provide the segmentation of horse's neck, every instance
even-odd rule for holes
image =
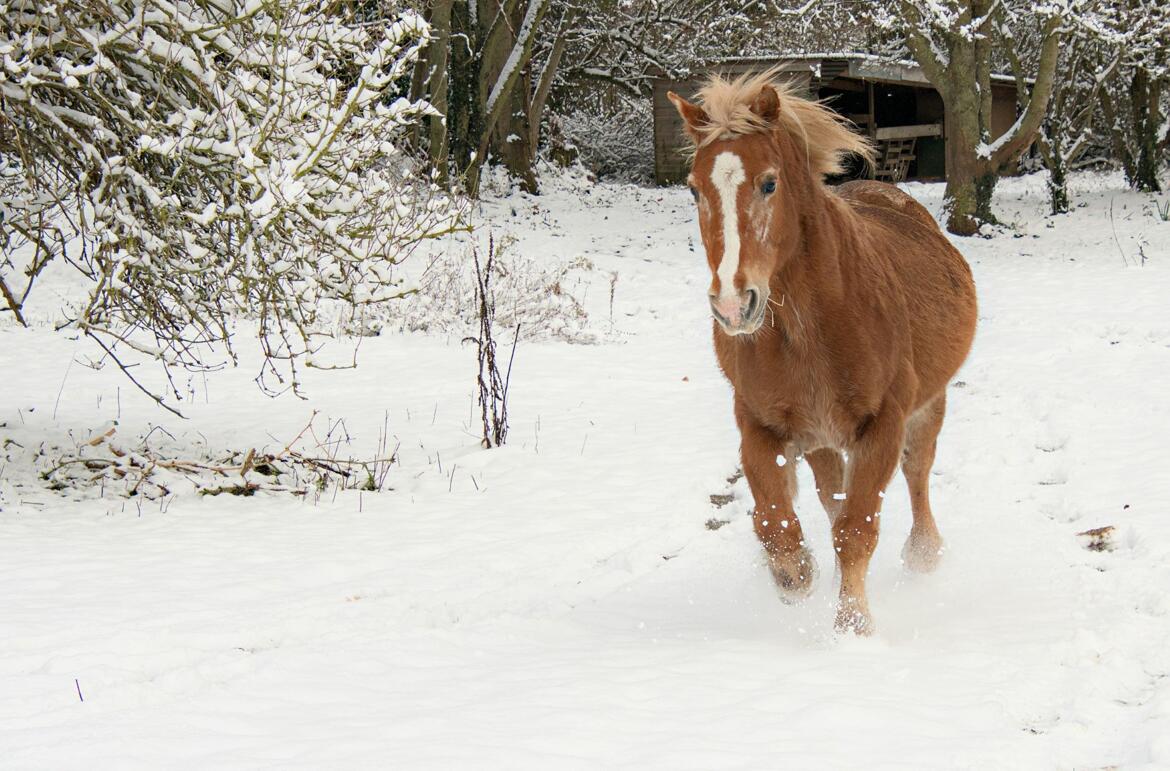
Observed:
[[[823,317],[840,317],[840,307],[848,302],[844,277],[850,258],[848,246],[854,225],[846,210],[847,204],[840,198],[827,191],[813,200],[815,204],[802,214],[802,238],[782,269],[773,279],[773,290],[781,295],[777,300],[783,307],[777,317],[788,339],[810,346],[818,342],[819,331],[826,326],[820,322]]]

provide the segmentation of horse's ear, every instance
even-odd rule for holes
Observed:
[[[768,125],[775,122],[779,115],[780,108],[778,91],[772,84],[764,84],[750,105],[750,110],[756,115],[763,119]]]
[[[672,91],[668,91],[667,98],[673,103],[683,120],[686,131],[693,141],[699,143],[703,129],[710,123],[709,117],[702,107],[688,101]]]

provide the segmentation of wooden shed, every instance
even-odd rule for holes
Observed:
[[[946,130],[942,99],[916,64],[909,62],[891,62],[862,52],[731,59],[695,73],[683,81],[660,77],[653,82],[655,173],[658,184],[679,184],[689,172],[686,151],[690,141],[684,136],[681,118],[666,96],[672,90],[691,100],[709,74],[715,72],[732,77],[773,67],[779,68],[779,77],[789,79],[804,89],[812,97],[829,100],[829,104],[875,140],[880,153],[873,175],[889,181],[944,179]],[[994,75],[992,129],[997,136],[1008,130],[1017,118],[1017,103],[1014,78],[1004,75]]]

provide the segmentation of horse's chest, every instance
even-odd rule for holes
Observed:
[[[829,446],[840,446],[844,440],[842,432],[849,421],[848,411],[842,407],[833,379],[810,362],[794,358],[762,361],[740,358],[735,361],[722,362],[738,398],[757,421],[805,449]]]

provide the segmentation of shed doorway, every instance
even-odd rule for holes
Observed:
[[[875,81],[865,81],[847,78],[839,78],[818,89],[817,96],[855,124],[859,130],[872,138],[878,148],[878,159],[872,174],[875,178],[891,182],[900,182],[909,179],[942,179],[945,174],[945,149],[941,100],[933,89]],[[866,175],[866,170],[858,163],[852,165],[850,179]]]

